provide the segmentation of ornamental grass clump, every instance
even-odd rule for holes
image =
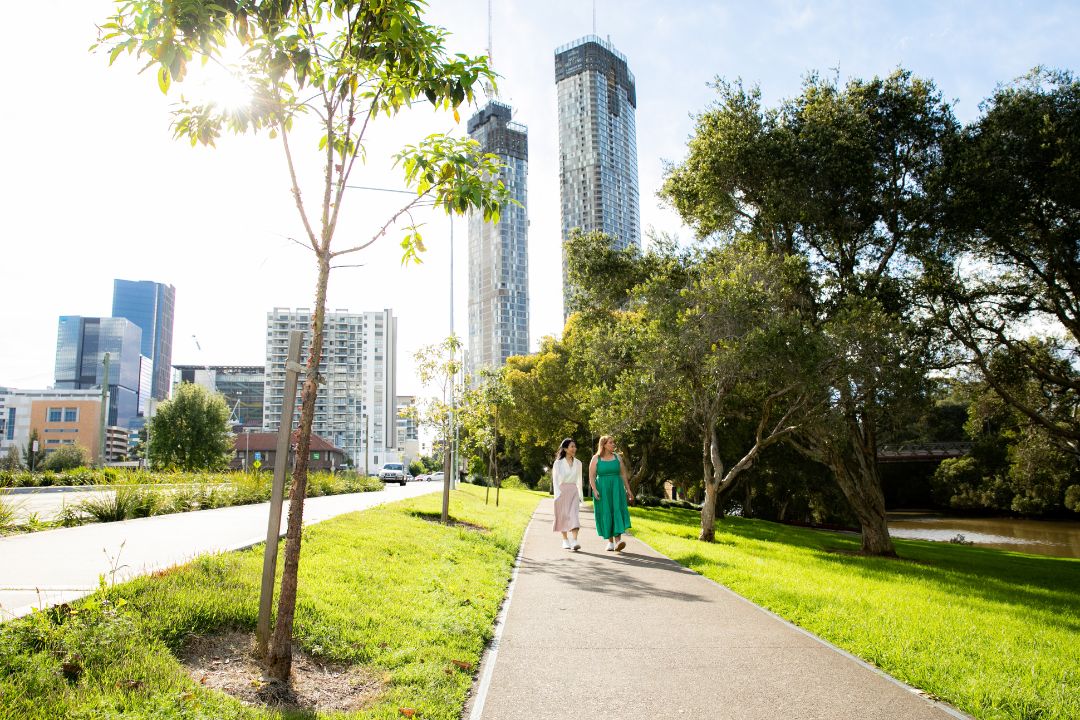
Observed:
[[[103,491],[96,497],[85,499],[78,506],[80,510],[97,522],[114,522],[126,520],[131,517],[137,500],[135,492],[131,488],[122,487],[113,492]]]
[[[4,494],[0,493],[0,534],[5,533],[15,528],[15,509],[13,505],[9,503],[7,498]]]

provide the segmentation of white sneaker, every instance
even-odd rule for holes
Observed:
[[[615,549],[614,543],[609,541],[606,546],[606,551],[614,551]]]
[[[562,542],[562,548],[565,549],[572,549],[572,547],[569,541],[570,540],[564,539]]]
[[[575,539],[571,540],[571,549],[575,551],[579,550],[581,547],[580,543]]]

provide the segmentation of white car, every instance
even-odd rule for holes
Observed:
[[[439,482],[444,482],[445,475],[443,471],[439,471],[431,474],[428,478],[432,481]]]
[[[379,479],[386,483],[397,483],[403,487],[411,477],[402,463],[386,463],[382,468],[379,474]]]

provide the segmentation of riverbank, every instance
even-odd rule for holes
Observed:
[[[928,511],[899,511],[887,513],[890,534],[895,538],[974,544],[980,547],[1069,558],[1080,558],[1080,522],[1068,520],[1052,520],[1016,518],[978,517],[956,517]]]
[[[981,719],[1064,720],[1080,717],[1080,651],[1075,610],[1080,591],[1080,561],[1011,553],[957,544],[896,540],[900,560],[862,557],[857,536],[729,517],[717,522],[715,543],[697,541],[701,515],[683,509],[631,509],[635,535],[662,553],[902,680]]]

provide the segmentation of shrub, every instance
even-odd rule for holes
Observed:
[[[676,500],[660,499],[658,504],[662,507],[670,507],[700,511],[701,506],[684,499]]]
[[[1069,486],[1066,491],[1064,502],[1066,508],[1074,512],[1080,513],[1080,485],[1074,485]]]
[[[349,491],[343,476],[327,472],[309,473],[307,488],[307,497],[314,497],[326,495],[340,494]]]
[[[635,497],[634,504],[641,507],[656,507],[661,505],[661,498],[653,495],[645,494],[640,494]]]
[[[234,476],[233,487],[233,495],[230,504],[241,505],[262,502],[269,499],[271,492],[271,477],[253,473],[241,473]]]
[[[46,470],[59,471],[72,470],[76,468],[81,468],[89,464],[90,455],[86,448],[78,445],[63,445],[48,454],[42,466]]]
[[[528,487],[521,479],[518,475],[510,475],[501,482],[501,487],[511,489],[528,489]]]
[[[62,482],[67,485],[77,486],[98,484],[101,479],[99,471],[86,467],[77,467],[66,472]]]
[[[544,473],[538,481],[536,489],[548,493],[552,492],[552,476],[548,473]]]

